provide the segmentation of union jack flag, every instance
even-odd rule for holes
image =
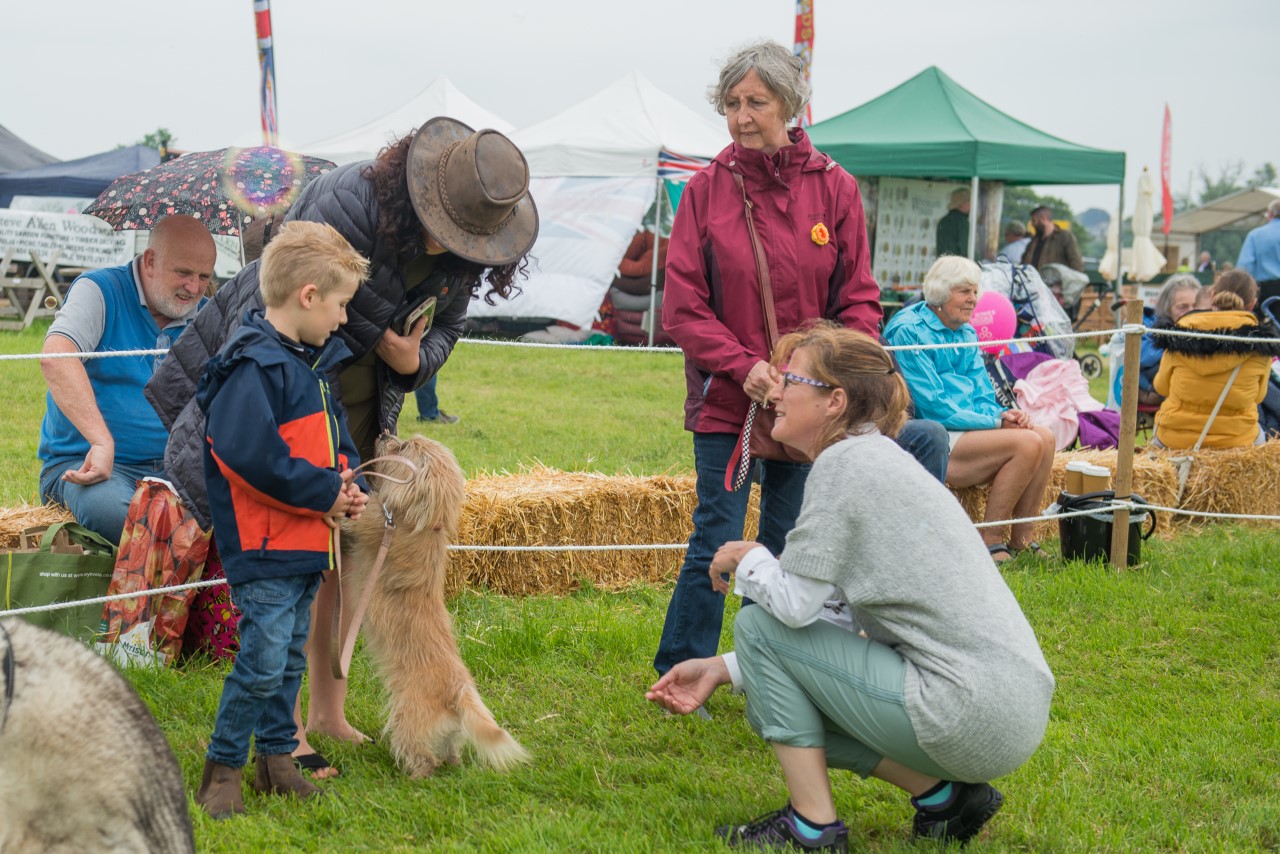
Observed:
[[[274,72],[273,45],[270,12],[270,0],[253,0],[259,59],[261,72],[260,107],[264,144],[273,147],[278,147],[278,128]]]
[[[661,149],[659,154],[658,163],[658,176],[664,180],[679,181],[686,181],[710,163],[709,159],[675,153],[665,149]]]

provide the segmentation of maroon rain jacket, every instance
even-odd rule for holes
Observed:
[[[693,432],[739,433],[751,402],[742,387],[753,365],[769,358],[755,259],[746,222],[744,200],[732,173],[741,174],[754,209],[754,221],[767,257],[779,334],[784,336],[812,318],[827,318],[877,338],[880,319],[879,289],[871,273],[864,215],[858,184],[840,165],[814,149],[803,130],[791,129],[792,143],[771,156],[731,144],[688,183],[679,204],[667,255],[662,325],[685,353],[687,389],[685,428]],[[821,223],[830,235],[829,242],[822,246],[813,238],[813,228]]]

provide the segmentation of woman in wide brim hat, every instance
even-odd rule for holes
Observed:
[[[337,331],[354,355],[339,370],[338,387],[359,457],[370,459],[378,434],[394,432],[405,393],[422,386],[438,373],[462,332],[470,299],[487,283],[486,301],[511,296],[538,232],[538,214],[529,190],[528,162],[505,135],[493,130],[475,130],[451,118],[436,117],[382,151],[375,160],[344,165],[309,183],[284,219],[324,222],[334,227],[370,262],[370,277],[347,307],[347,322]],[[166,455],[167,473],[201,524],[208,528],[209,518],[202,466],[203,418],[191,399],[205,361],[216,352],[250,307],[260,307],[257,263],[250,263],[218,292],[175,345],[146,390],[171,433]],[[344,719],[346,682],[331,678],[327,660],[333,593],[330,584],[318,596],[313,625],[308,730],[356,742],[365,738]],[[298,756],[313,754],[300,727]],[[320,763],[316,776],[336,774]],[[435,309],[415,316],[432,299]]]

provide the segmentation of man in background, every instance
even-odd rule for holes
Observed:
[[[1025,249],[1030,242],[1030,238],[1026,233],[1026,228],[1021,222],[1011,221],[1006,225],[1004,233],[1005,245],[1000,249],[999,254],[1007,257],[1010,262],[1016,265],[1022,263]]]
[[[1280,198],[1270,203],[1266,211],[1266,223],[1250,231],[1246,237],[1238,258],[1237,267],[1253,276],[1259,287],[1258,305],[1270,297],[1280,295]]]
[[[1049,264],[1059,263],[1079,272],[1084,272],[1084,263],[1075,237],[1069,230],[1058,228],[1054,222],[1052,209],[1047,206],[1040,206],[1031,211],[1031,221],[1034,231],[1034,236],[1023,251],[1022,262],[1041,270]]]
[[[955,255],[967,257],[968,251],[969,217],[971,200],[969,189],[962,188],[954,191],[951,195],[948,213],[940,219],[936,228],[936,252],[938,256]]]
[[[118,544],[129,505],[139,478],[161,474],[168,433],[141,393],[159,358],[152,356],[42,359],[41,367],[49,389],[37,454],[43,463],[39,487],[43,498],[67,507],[79,523]],[[44,340],[43,354],[167,349],[197,311],[213,276],[216,248],[210,233],[197,218],[171,215],[158,222],[146,251],[128,264],[89,272],[74,281]]]

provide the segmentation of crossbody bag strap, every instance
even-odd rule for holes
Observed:
[[[765,321],[767,344],[770,355],[776,346],[779,336],[766,254],[754,223],[753,214],[753,204],[747,196],[743,177],[734,171],[733,176],[742,194],[748,231],[752,245],[756,264],[761,305]]]
[[[1207,421],[1193,449],[1193,452],[1198,452],[1209,431],[1211,426],[1224,402],[1227,395],[1241,369],[1243,363],[1236,366],[1231,373],[1213,409],[1208,417]]]
[[[746,193],[744,180],[739,173],[733,172],[734,178],[742,194],[746,221],[756,265],[762,311],[765,321],[766,344],[771,357],[779,337],[766,255],[754,223],[753,214],[753,205]],[[746,482],[750,469],[750,438],[752,426],[760,405],[752,401],[737,447],[726,471],[724,484],[727,491],[738,491]]]

